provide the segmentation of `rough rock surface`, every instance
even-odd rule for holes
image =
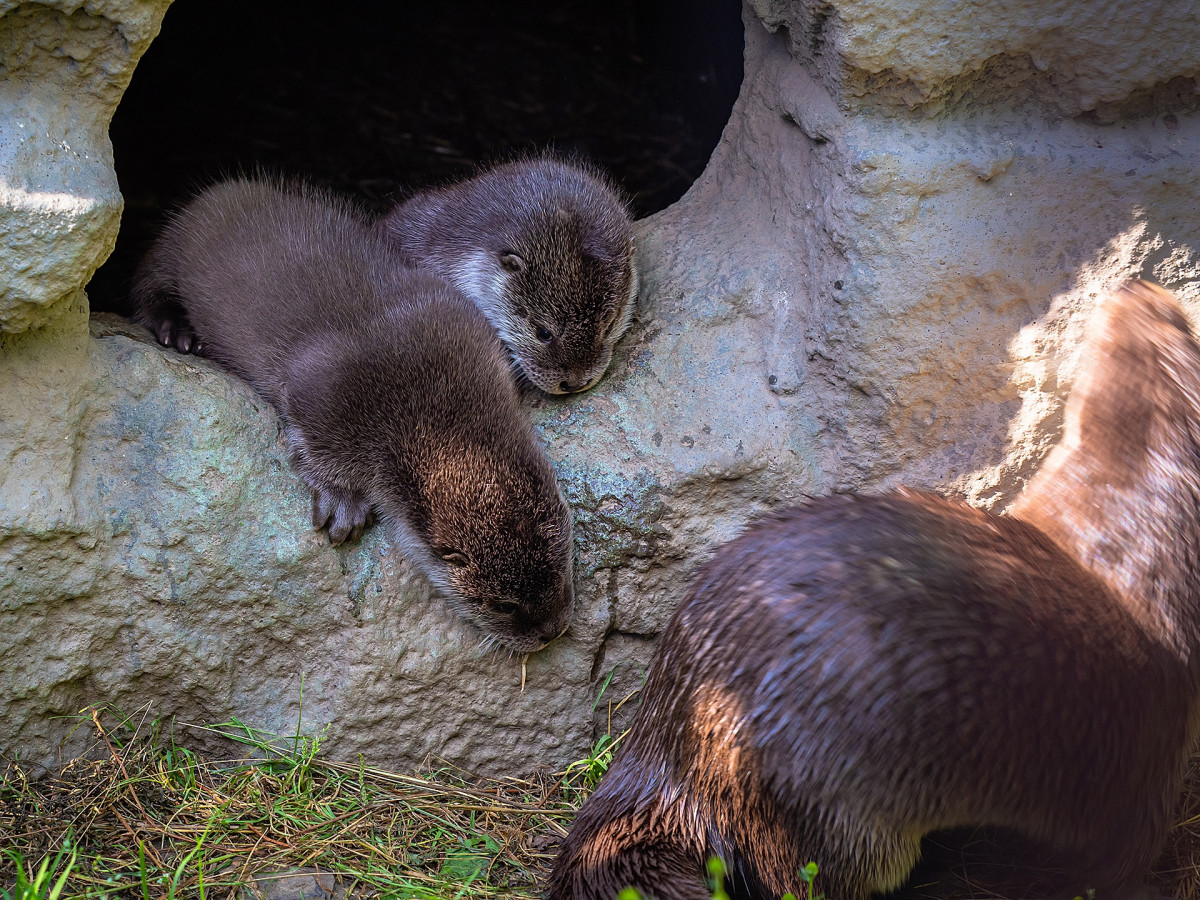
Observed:
[[[1048,0],[1042,3],[984,3],[973,0],[834,0],[747,0],[769,30],[784,29],[793,54],[819,73],[830,91],[862,105],[896,102],[914,106],[979,90],[995,103],[1012,103],[1013,89],[1034,90],[1060,114],[1071,116],[1127,101],[1139,91],[1147,91],[1178,78],[1193,80],[1200,72],[1200,49],[1194,40],[1200,31],[1200,10],[1188,0],[1153,0],[1133,6],[1111,0],[1081,5],[1073,0]]]
[[[242,888],[238,894],[240,900],[327,900],[334,897],[345,896],[345,890],[339,890],[334,875],[308,868],[255,875],[250,885]]]
[[[140,328],[97,320],[76,361],[74,391],[58,415],[66,446],[56,468],[69,475],[69,484],[49,485],[27,509],[0,506],[7,532],[0,549],[5,692],[10,729],[5,748],[43,747],[64,729],[49,717],[103,699],[129,712],[147,702],[182,722],[204,725],[236,718],[269,731],[292,733],[300,715],[309,734],[331,725],[325,744],[343,758],[414,764],[436,756],[481,767],[526,770],[590,739],[590,717],[577,715],[588,701],[591,658],[579,641],[561,641],[529,659],[523,692],[520,660],[477,649],[483,635],[453,616],[373,528],[357,545],[336,550],[308,525],[310,496],[290,470],[275,413],[246,385],[206,361],[164,352]]]
[[[1152,42],[1124,56],[1122,15],[1092,23],[1078,42],[1063,34],[1058,5],[1022,16],[946,4],[754,2],[747,11],[746,79],[729,124],[705,174],[679,203],[638,226],[643,281],[638,322],[620,345],[609,377],[584,396],[527,398],[576,513],[578,614],[567,636],[529,659],[523,690],[520,660],[478,651],[479,633],[449,614],[373,528],[358,545],[336,550],[307,528],[308,496],[289,470],[273,412],[244,385],[206,362],[163,352],[134,328],[97,320],[87,334],[80,262],[72,286],[45,304],[63,315],[34,332],[0,338],[0,750],[50,762],[71,723],[54,718],[100,700],[207,724],[232,718],[284,733],[294,729],[303,697],[303,729],[328,728],[323,745],[332,756],[402,767],[436,756],[476,770],[517,774],[581,757],[618,702],[639,685],[654,640],[704,555],[758,513],[827,490],[875,490],[901,482],[958,491],[981,505],[1002,507],[1056,438],[1062,400],[1074,375],[1077,334],[1097,296],[1118,280],[1137,273],[1165,283],[1194,308],[1200,297],[1199,118],[1193,84],[1196,23],[1179,15],[1174,57]],[[954,39],[932,54],[920,48],[937,18]],[[1108,75],[1088,61],[1088,42],[1117,54]],[[5,271],[5,290],[21,291],[23,273]],[[90,238],[78,253],[105,252]]]
[[[0,1],[0,255],[5,261],[3,283],[0,287],[0,331],[18,332],[44,324],[61,313],[113,249],[122,208],[108,136],[109,122],[136,64],[158,30],[169,0],[42,0],[38,2]]]

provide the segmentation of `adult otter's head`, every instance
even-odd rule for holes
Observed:
[[[538,650],[568,629],[574,606],[571,517],[551,467],[529,438],[527,447],[512,441],[504,445],[431,445],[409,459],[417,464],[404,478],[400,489],[404,514],[390,516],[398,541],[412,558],[424,561],[425,574],[459,612],[482,627],[500,644],[519,653]]]
[[[413,261],[448,278],[486,314],[527,378],[540,389],[557,395],[591,388],[605,372],[616,343],[628,326],[638,289],[629,212],[615,189],[601,175],[582,166],[544,157],[505,163],[462,183],[414,198],[390,214],[385,227]]]

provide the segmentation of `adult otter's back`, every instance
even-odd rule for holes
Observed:
[[[327,528],[334,544],[361,532],[371,510],[381,514],[406,555],[457,608],[513,650],[535,650],[566,629],[573,607],[571,521],[553,470],[518,402],[506,354],[487,320],[467,298],[437,277],[398,267],[375,229],[346,202],[309,186],[239,179],[215,185],[200,194],[168,224],[137,273],[134,294],[140,317],[164,343],[186,351],[197,347],[247,380],[283,415],[296,468],[313,491],[313,525]]]
[[[763,521],[721,550],[699,577],[663,636],[633,729],[611,770],[581,812],[555,863],[550,897],[605,898],[630,884],[659,899],[707,897],[702,865],[709,854],[726,860],[735,894],[774,898],[803,888],[797,871],[811,860],[820,865],[820,886],[831,900],[855,900],[900,886],[916,861],[921,837],[930,831],[980,824],[1013,829],[1064,851],[1081,891],[1095,887],[1100,897],[1128,897],[1144,877],[1161,845],[1197,733],[1200,615],[1195,553],[1200,545],[1200,353],[1173,298],[1149,284],[1129,284],[1101,310],[1085,348],[1087,361],[1068,403],[1064,439],[1006,517],[991,515],[927,494],[904,491],[877,498],[833,496]]]
[[[449,280],[474,301],[494,325],[524,374],[540,389],[555,394],[586,390],[598,381],[609,364],[614,346],[629,324],[637,289],[629,213],[616,191],[597,171],[548,156],[503,163],[465,181],[418,194],[393,209],[381,226],[406,265],[419,265]]]

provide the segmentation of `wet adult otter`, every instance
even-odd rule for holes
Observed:
[[[566,629],[573,608],[571,520],[554,472],[520,407],[505,351],[486,319],[470,301],[438,277],[400,268],[372,225],[344,200],[305,185],[238,179],[207,188],[170,221],[135,276],[134,298],[140,317],[166,345],[203,352],[250,382],[284,417],[296,468],[313,490],[313,526],[326,527],[333,544],[359,536],[372,510],[382,516],[399,546],[451,603],[514,651],[534,651]]]
[[[628,326],[637,293],[629,212],[616,191],[596,170],[550,157],[538,157],[498,165],[470,179],[416,195],[396,207],[381,223],[406,264],[422,266],[449,280],[478,305],[498,331],[525,375],[539,389],[556,395],[592,388],[606,370],[616,343]]]
[[[811,860],[820,865],[820,886],[831,900],[856,900],[900,886],[917,858],[920,838],[931,831],[976,824],[1012,829],[1063,851],[1080,886],[1104,898],[1133,896],[1162,843],[1198,729],[1200,662],[1200,352],[1173,297],[1150,284],[1125,285],[1100,311],[1084,348],[1087,362],[1067,404],[1064,438],[1006,516],[992,515],[924,493],[902,491],[879,497],[832,496],[763,521],[722,549],[700,574],[662,638],[632,732],[609,773],[580,813],[553,867],[550,898],[606,898],[630,884],[657,900],[710,897],[701,874],[707,855],[725,859],[733,895],[768,898],[802,890],[798,870]]]

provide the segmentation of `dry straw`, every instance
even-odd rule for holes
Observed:
[[[324,875],[338,898],[539,898],[555,848],[587,791],[605,769],[614,745],[605,738],[592,755],[556,777],[474,780],[448,767],[416,776],[330,761],[320,755],[320,737],[267,735],[235,721],[203,730],[243,747],[245,755],[230,759],[206,759],[180,746],[166,723],[95,707],[82,714],[80,724],[96,737],[92,752],[65,765],[58,774],[32,779],[19,764],[9,763],[0,781],[0,893],[9,898],[57,900],[80,897],[160,900],[265,896],[274,878],[300,867]],[[1193,762],[1178,821],[1154,876],[1155,886],[1173,900],[1200,900],[1200,760]],[[242,887],[259,878],[254,895]]]
[[[60,873],[68,873],[59,897],[164,898],[233,896],[254,875],[307,867],[331,875],[355,897],[537,897],[554,845],[564,833],[580,800],[580,790],[564,778],[470,780],[447,768],[417,777],[322,759],[317,738],[296,735],[281,740],[233,722],[209,729],[247,749],[244,759],[207,760],[179,746],[161,723],[95,708],[86,713],[97,740],[91,754],[68,763],[57,775],[33,780],[17,764],[10,764],[0,783],[0,886],[32,884],[43,861],[50,861],[40,894],[46,897]]]

